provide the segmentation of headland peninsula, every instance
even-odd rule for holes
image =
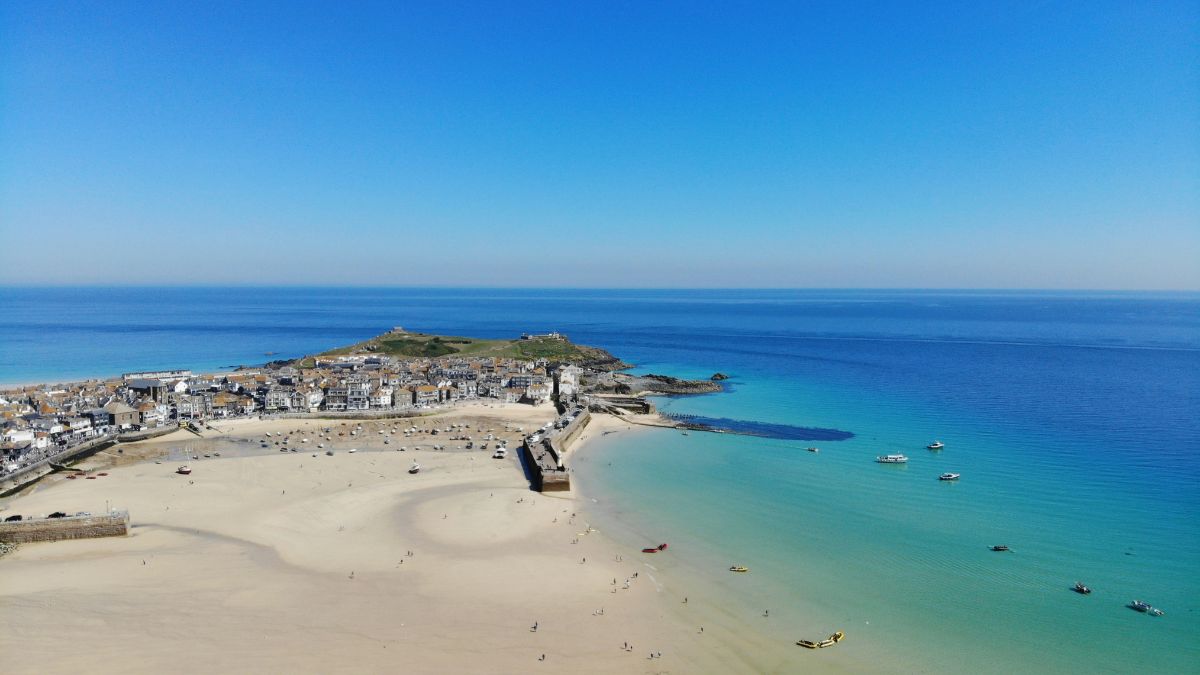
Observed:
[[[602,350],[578,346],[556,333],[500,341],[425,335],[396,329],[369,341],[324,353],[217,374],[159,371],[53,387],[27,387],[4,393],[6,492],[0,500],[1,525],[33,527],[31,542],[6,547],[0,565],[0,670],[11,673],[108,672],[379,672],[526,672],[541,667],[570,672],[784,672],[795,667],[797,649],[760,634],[705,598],[703,587],[655,568],[657,558],[641,552],[648,542],[593,527],[589,514],[597,495],[583,495],[568,480],[594,437],[678,424],[659,417],[641,394],[665,380],[649,376],[619,393],[616,369],[630,366]],[[123,514],[123,536],[95,537],[86,531],[97,515]],[[541,470],[560,472],[567,489],[539,493]],[[77,522],[80,539],[62,537]]]

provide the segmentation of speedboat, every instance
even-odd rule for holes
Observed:
[[[642,553],[655,553],[660,552],[668,548],[668,544],[663,543],[655,547],[651,547],[642,549]]]
[[[189,475],[192,471],[189,465],[185,464],[178,467],[176,471],[177,474],[185,475]]]
[[[945,481],[954,481],[960,479],[960,474],[947,472],[940,475],[938,480]]]
[[[925,447],[930,450],[940,450],[944,448],[944,444],[940,441],[936,440]]]
[[[997,552],[1003,552],[1011,550],[1007,545],[994,545],[990,547],[990,550]]]
[[[738,565],[734,565],[729,568],[730,571],[735,572],[744,573],[749,571],[749,568],[744,566]]]
[[[890,454],[889,455],[877,456],[876,461],[878,463],[905,463],[909,460],[904,454]]]
[[[1074,591],[1080,594],[1086,595],[1091,594],[1092,590],[1081,582],[1076,582],[1073,588]]]
[[[357,448],[352,448],[347,452],[351,453],[355,453],[357,452]]]
[[[819,452],[819,448],[815,447],[809,447],[805,449],[807,450],[806,451],[813,453],[817,453]]]

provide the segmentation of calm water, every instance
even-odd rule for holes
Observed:
[[[729,393],[659,401],[669,411],[769,424],[847,431],[852,438],[814,442],[653,431],[598,446],[585,472],[585,488],[594,488],[604,515],[621,527],[673,544],[660,563],[705,580],[747,620],[770,606],[772,619],[759,625],[783,640],[845,629],[850,638],[838,655],[852,665],[888,658],[896,670],[935,672],[1200,672],[1200,479],[1200,296],[1193,294],[1118,294],[812,291],[589,291],[363,289],[0,289],[0,383],[56,380],[180,366],[202,370],[304,354],[374,335],[396,324],[417,330],[503,338],[525,331],[562,330],[578,341],[605,347],[646,370],[684,376],[732,375]],[[1163,608],[1167,616],[1153,619],[1122,607],[1136,597]],[[896,451],[910,455],[906,466],[877,466],[872,457]],[[1096,589],[1088,598],[1067,590],[1076,579]],[[749,576],[721,572],[734,561],[753,567]],[[936,481],[944,470],[963,474],[958,484]],[[947,443],[939,454],[923,449],[935,437]],[[1013,547],[1007,555],[986,550],[996,542]]]

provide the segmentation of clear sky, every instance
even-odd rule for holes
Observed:
[[[219,283],[594,286],[924,287],[1200,289],[1200,11],[1196,2],[626,3],[431,2],[427,3],[67,2],[12,0],[0,4],[0,283]]]

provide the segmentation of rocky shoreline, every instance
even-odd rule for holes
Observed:
[[[647,393],[671,395],[687,395],[711,393],[723,391],[724,387],[718,381],[706,380],[687,380],[659,374],[649,374],[637,375],[621,373],[614,373],[615,393],[632,394]]]

